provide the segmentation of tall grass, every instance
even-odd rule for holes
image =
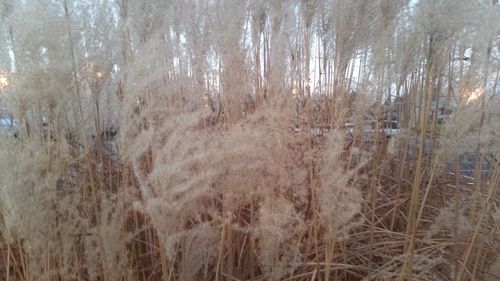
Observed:
[[[15,122],[15,127],[0,133],[0,275],[2,280],[453,280],[500,280],[499,139],[500,123],[498,35],[500,23],[497,1],[341,1],[58,1],[6,1],[2,9],[2,50],[12,54],[0,58],[0,66],[12,70],[0,73],[2,117]],[[389,134],[385,126],[395,119],[399,130]]]

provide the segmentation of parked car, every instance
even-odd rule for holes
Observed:
[[[95,133],[91,135],[93,143],[92,144],[92,151],[96,154],[98,153],[98,149],[101,148],[102,155],[108,159],[114,161],[118,160],[118,146],[117,142],[118,130],[113,127],[109,127],[104,130],[99,134],[99,139]]]
[[[9,135],[10,136],[15,136],[16,134],[17,126],[17,122],[14,120],[10,118],[4,116],[0,116],[0,133]]]
[[[397,121],[384,121],[384,129],[383,129],[385,133],[388,138],[394,137],[400,134],[401,132],[401,130]]]
[[[383,125],[379,126],[379,132],[383,132],[387,138],[395,137],[401,133],[401,129],[399,126],[397,121],[384,121]],[[377,128],[377,124],[374,122],[366,122],[361,126],[362,132],[362,137],[367,139],[372,137],[376,132]],[[355,125],[352,123],[346,123],[345,126],[346,134],[350,137],[354,137]]]

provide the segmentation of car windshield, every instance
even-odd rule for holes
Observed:
[[[385,121],[387,122],[384,122],[384,128],[387,129],[398,129],[398,123],[395,121],[389,122]]]

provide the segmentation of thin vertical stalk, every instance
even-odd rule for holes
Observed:
[[[410,210],[408,215],[407,238],[405,253],[405,258],[403,266],[401,270],[400,280],[411,280],[411,277],[413,265],[413,257],[414,255],[417,230],[417,221],[420,198],[420,191],[422,179],[422,170],[424,151],[424,144],[427,131],[428,116],[430,105],[430,87],[433,52],[433,38],[431,34],[428,43],[428,49],[425,75],[424,98],[424,108],[420,110],[420,127],[418,147],[418,153],[414,179],[412,186],[412,190],[410,206]]]

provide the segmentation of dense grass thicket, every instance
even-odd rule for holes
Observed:
[[[500,280],[500,5],[496,0],[23,0],[0,0],[0,279],[9,281],[66,280],[132,281],[139,280],[348,280]]]

